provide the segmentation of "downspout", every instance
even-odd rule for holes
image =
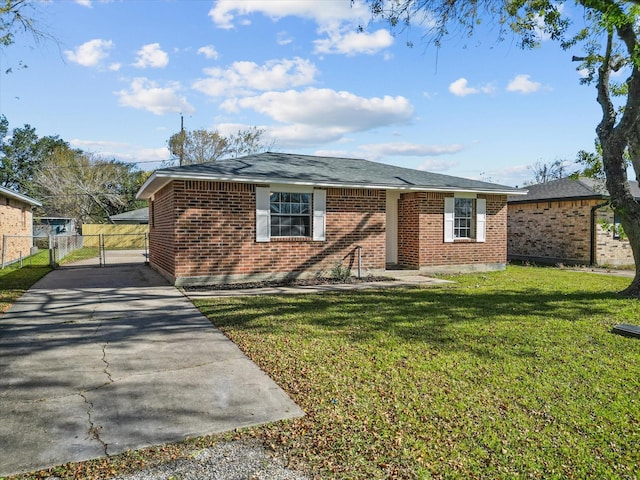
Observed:
[[[595,223],[596,211],[601,208],[609,205],[608,201],[601,204],[596,205],[591,208],[590,219],[591,226],[590,231],[590,264],[591,266],[595,265],[596,258],[596,227]]]

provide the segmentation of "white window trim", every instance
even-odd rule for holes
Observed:
[[[304,193],[311,193],[313,205],[312,220],[312,236],[304,238],[310,238],[314,241],[326,241],[326,190],[316,189],[312,189],[308,187],[275,184],[268,187],[256,187],[256,242],[271,242],[271,237],[270,233],[271,227],[270,196],[271,192]]]
[[[478,198],[476,194],[462,192],[456,194],[452,197],[445,197],[444,202],[444,243],[455,243],[454,233],[455,217],[455,198],[471,198],[476,200],[475,205],[475,210],[476,214],[475,223],[474,238],[468,239],[480,243],[486,242],[486,199]]]

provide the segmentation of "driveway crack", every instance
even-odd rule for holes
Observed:
[[[102,445],[104,452],[105,456],[109,457],[108,448],[108,444],[103,441],[100,436],[100,433],[102,429],[102,426],[94,424],[92,417],[93,404],[82,391],[78,393],[83,399],[87,407],[87,413],[88,423],[89,427],[87,431],[91,437],[97,441]]]
[[[106,354],[106,349],[109,344],[107,343],[102,346],[102,361],[105,365],[105,367],[103,371],[106,375],[107,376],[109,381],[108,383],[114,383],[114,379],[113,379],[109,370],[110,365],[107,359]]]

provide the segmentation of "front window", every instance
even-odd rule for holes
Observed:
[[[270,206],[271,228],[270,235],[273,237],[306,237],[311,236],[311,193],[305,193],[271,192],[270,197]]]
[[[455,198],[454,211],[454,238],[459,239],[464,239],[473,238],[474,214],[474,199],[468,198]]]

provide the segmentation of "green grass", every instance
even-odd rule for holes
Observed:
[[[94,258],[99,256],[99,248],[95,247],[83,247],[73,251],[63,259],[60,263],[65,264],[78,261]]]
[[[48,251],[42,251],[30,258],[33,262],[34,266],[19,267],[19,264],[15,264],[0,270],[0,314],[8,309],[25,291],[46,274],[52,270],[48,265]],[[46,265],[35,266],[44,263],[43,259],[46,259]]]
[[[615,323],[640,323],[638,300],[621,298],[615,293],[628,285],[628,279],[543,268],[511,267],[505,272],[455,277],[457,284],[439,288],[393,289],[316,295],[212,299],[196,302],[197,306],[305,409],[306,418],[253,429],[246,433],[288,452],[294,462],[319,472],[323,478],[636,478],[640,472],[640,341],[610,333]]]
[[[223,440],[256,436],[272,449],[290,459],[291,466],[313,471],[322,479],[417,478],[531,478],[535,479],[596,478],[632,479],[640,477],[640,340],[613,335],[610,328],[617,323],[640,323],[640,302],[615,294],[629,284],[629,279],[549,268],[510,267],[504,272],[450,277],[458,283],[434,288],[396,289],[312,295],[209,299],[196,302],[199,308],[275,380],[308,413],[304,418],[138,450],[85,462],[71,463],[14,477],[20,479],[64,478],[102,479],[173,460],[189,458],[192,453]]]

